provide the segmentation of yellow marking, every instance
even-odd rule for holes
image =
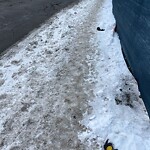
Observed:
[[[112,146],[109,146],[105,149],[108,150],[113,150]]]

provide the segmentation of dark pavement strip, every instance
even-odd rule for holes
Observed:
[[[4,52],[4,51],[15,43],[19,40],[20,40],[31,31],[35,28],[39,27],[39,25],[49,18],[54,14],[63,8],[73,3],[75,3],[79,1],[80,0],[0,0],[0,53]]]

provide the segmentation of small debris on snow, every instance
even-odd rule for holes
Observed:
[[[105,31],[105,29],[101,29],[100,27],[97,27],[97,30],[100,31]]]

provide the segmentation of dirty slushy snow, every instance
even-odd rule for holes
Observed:
[[[139,97],[137,83],[129,72],[122,57],[120,43],[117,34],[113,32],[115,25],[115,21],[112,14],[112,2],[109,0],[84,0],[77,4],[63,10],[54,16],[38,29],[32,32],[28,37],[11,48],[0,60],[0,149],[5,150],[77,150],[101,150],[104,143],[108,138],[114,143],[116,148],[126,150],[132,149],[135,150],[139,149],[148,150],[150,143],[150,134],[149,121],[142,101]],[[95,29],[99,26],[106,31],[99,32]]]

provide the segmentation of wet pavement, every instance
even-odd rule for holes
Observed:
[[[1,53],[19,40],[20,40],[31,31],[35,28],[39,27],[39,25],[49,18],[54,14],[63,8],[71,4],[80,1],[78,0],[0,0],[0,53]]]

